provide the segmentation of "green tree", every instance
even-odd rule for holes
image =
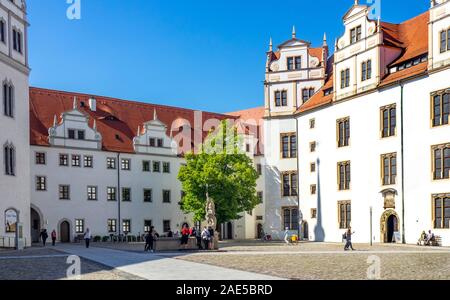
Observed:
[[[191,153],[185,154],[186,165],[181,167],[178,177],[182,184],[184,196],[180,203],[181,209],[186,213],[193,213],[195,221],[204,221],[205,215],[206,196],[207,192],[214,201],[216,208],[216,216],[218,224],[241,218],[240,213],[253,210],[259,202],[256,192],[256,182],[258,174],[253,165],[252,161],[242,150],[242,137],[238,133],[236,126],[231,126],[229,121],[222,121],[213,134],[211,131],[198,154]]]

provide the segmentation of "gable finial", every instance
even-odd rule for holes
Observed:
[[[269,46],[269,52],[272,52],[273,50],[273,44],[272,37],[270,37]]]
[[[296,29],[294,24],[292,31],[292,38],[295,39],[296,37]]]
[[[95,119],[94,118],[93,126],[93,130],[95,130],[96,132],[97,128],[97,124]]]
[[[140,136],[141,132],[141,128],[139,124],[137,131],[137,136]]]
[[[78,97],[74,96],[73,107],[74,110],[77,109],[77,98]]]
[[[327,45],[327,39],[326,32],[324,32],[323,41],[323,46],[326,47]]]
[[[153,120],[158,120],[156,108],[154,110],[154,115]]]
[[[355,6],[359,5],[358,0],[355,0],[354,3]]]
[[[57,125],[57,116],[55,113],[54,118],[53,127],[56,127]]]

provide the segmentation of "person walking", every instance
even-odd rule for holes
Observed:
[[[346,242],[344,249],[346,251],[350,250],[349,249],[349,247],[352,251],[356,250],[353,248],[352,241],[352,234],[356,233],[351,231],[351,227],[349,227],[347,231],[344,235]]]
[[[48,234],[46,229],[43,229],[40,234],[41,240],[42,238],[43,247],[47,246],[46,245],[46,241],[48,237]]]
[[[88,227],[84,235],[84,237],[86,248],[89,248],[90,241],[91,239],[91,235],[90,230]]]
[[[285,235],[284,240],[287,245],[288,245],[290,244],[289,237],[290,236],[289,229],[287,226],[285,230]]]
[[[146,236],[145,240],[146,244],[145,247],[145,251],[155,252],[154,251],[154,241],[156,236],[153,225],[150,229],[150,230]]]
[[[202,244],[201,231],[199,230],[196,229],[198,228],[193,227],[192,234],[196,239],[197,246],[199,250],[202,250],[203,249]]]
[[[210,235],[209,231],[206,226],[204,228],[201,234],[201,238],[204,244],[204,250],[208,250],[209,249]]]
[[[55,246],[57,237],[56,230],[53,230],[51,234],[52,244],[52,246]]]
[[[182,250],[186,250],[188,245],[189,238],[190,232],[190,230],[187,224],[183,224],[183,226],[181,230],[181,244]]]

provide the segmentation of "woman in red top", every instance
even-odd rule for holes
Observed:
[[[190,233],[190,230],[187,224],[183,224],[183,226],[181,232],[182,237],[181,238],[181,245],[183,249],[187,249],[188,242]]]

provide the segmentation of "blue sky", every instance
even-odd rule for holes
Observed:
[[[355,0],[296,1],[246,0],[81,0],[81,20],[70,20],[65,16],[68,5],[65,0],[28,0],[30,65],[32,69],[31,86],[65,90],[217,112],[228,112],[263,105],[263,87],[265,58],[269,37],[273,36],[275,46],[290,38],[292,25],[297,27],[297,37],[312,42],[313,46],[321,46],[323,33],[327,32],[330,46],[334,44],[334,39],[343,32],[342,17]],[[382,0],[382,20],[393,22],[401,22],[427,10],[430,1]]]

